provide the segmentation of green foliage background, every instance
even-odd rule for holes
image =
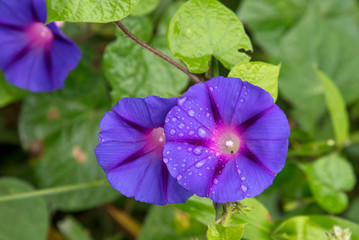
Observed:
[[[83,56],[79,65],[68,77],[65,88],[51,93],[34,94],[9,85],[0,72],[0,240],[40,240],[44,239],[65,240],[175,239],[233,239],[266,240],[299,239],[308,240],[329,239],[325,236],[335,225],[351,229],[352,240],[359,239],[359,189],[356,183],[359,167],[359,3],[354,0],[222,0],[137,0],[97,1],[75,1],[47,0],[49,17],[48,22],[56,20],[67,21],[62,30],[81,47]],[[94,153],[101,117],[121,98],[154,95],[165,97],[179,97],[192,83],[186,75],[163,60],[137,45],[109,22],[120,20],[140,39],[165,53],[202,78],[210,78],[217,75],[238,77],[251,82],[270,92],[276,102],[286,113],[291,126],[290,144],[286,166],[267,190],[255,199],[246,199],[241,202],[249,212],[235,214],[227,226],[215,224],[215,212],[210,200],[194,196],[187,203],[161,207],[134,201],[105,185],[81,188],[77,190],[11,201],[2,201],[3,197],[23,192],[32,193],[37,190],[74,186],[105,179],[103,171],[97,164]],[[114,8],[122,10],[114,12]]]

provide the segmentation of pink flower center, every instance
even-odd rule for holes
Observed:
[[[163,127],[159,127],[152,130],[149,134],[147,138],[147,142],[146,143],[148,148],[151,149],[157,149],[161,151],[161,152],[163,151],[163,147],[166,141],[166,138],[164,133],[164,129]]]
[[[234,129],[222,129],[217,131],[213,140],[215,144],[214,149],[218,152],[222,154],[233,154],[237,153],[240,147],[240,138]]]
[[[54,37],[54,36],[51,30],[41,22],[36,22],[32,24],[31,24],[28,29],[27,31],[27,35],[31,43],[31,46],[36,47],[43,47],[49,45],[52,41]]]

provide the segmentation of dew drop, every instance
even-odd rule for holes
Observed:
[[[206,131],[202,128],[199,128],[197,134],[198,132],[198,134],[201,138],[205,138],[207,134],[206,135]]]
[[[242,191],[246,192],[247,191],[247,187],[243,185],[241,187]]]
[[[190,132],[187,134],[192,135],[194,134],[194,131],[190,130],[192,131],[188,131]]]
[[[188,175],[190,176],[194,173],[191,172],[189,172]]]
[[[166,118],[165,121],[167,123],[170,121],[169,118]]]
[[[182,179],[182,175],[178,175],[177,178],[178,182],[179,181]]]
[[[182,168],[186,167],[186,164],[182,164],[181,167],[184,167]]]
[[[207,112],[206,115],[207,119],[208,118],[210,117],[210,113]]]
[[[196,113],[192,110],[189,110],[188,113],[189,116],[193,117],[195,114]]]
[[[182,148],[183,147],[179,146],[178,145],[177,150],[181,151],[179,150],[182,150]]]
[[[180,125],[179,123],[179,128],[182,129],[183,129],[185,125],[182,123]]]
[[[192,148],[190,146],[187,150],[189,151],[187,152],[191,152],[192,150]]]
[[[166,158],[163,159],[164,163],[168,163],[168,159]]]
[[[182,137],[185,135],[183,133],[179,133],[179,136]]]
[[[173,135],[177,132],[173,129],[171,129],[170,132],[171,135]]]
[[[201,176],[204,174],[200,173],[197,175]]]
[[[202,153],[202,147],[196,147],[193,149],[193,153],[198,156],[199,155],[203,154]]]
[[[206,160],[203,160],[195,164],[196,169],[197,168],[201,168],[206,162]]]
[[[243,103],[245,100],[244,98],[240,98],[240,100],[239,101]]]
[[[219,181],[216,177],[213,182],[213,183],[217,185]]]
[[[170,151],[167,151],[166,154],[169,155],[170,153]]]
[[[213,87],[208,88],[211,90],[209,91],[213,91],[214,90]]]
[[[246,180],[246,177],[241,177],[242,182],[243,181]]]
[[[177,120],[174,116],[172,119],[173,122],[176,122]]]

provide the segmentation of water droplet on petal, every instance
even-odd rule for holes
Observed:
[[[182,175],[178,175],[177,178],[178,182],[179,181],[182,179]]]
[[[176,122],[177,120],[174,116],[172,119],[173,122]]]
[[[219,181],[216,177],[213,182],[214,184],[218,184]]]
[[[189,172],[188,175],[190,176],[194,173],[191,172]]]
[[[187,152],[191,152],[192,150],[192,148],[190,146],[187,150],[189,151]]]
[[[206,113],[206,117],[209,118],[210,117],[210,113]]]
[[[209,91],[213,91],[214,90],[213,87],[208,88],[211,90]]]
[[[198,134],[201,138],[205,138],[207,134],[206,135],[206,131],[202,128],[199,128],[197,134],[198,132]]]
[[[167,155],[170,154],[170,151],[167,151],[166,153]]]
[[[188,113],[189,116],[193,117],[195,114],[196,113],[192,110],[189,110]]]
[[[179,136],[182,137],[185,135],[183,133],[179,133]]]
[[[179,150],[182,150],[182,148],[183,147],[179,146],[178,145],[177,150],[181,151]]]
[[[202,153],[202,151],[203,147],[196,147],[193,149],[193,153],[198,156],[199,155],[203,154]]]
[[[170,121],[169,118],[166,118],[165,121],[167,123]]]
[[[242,191],[246,192],[247,191],[247,187],[243,185],[241,187]]]
[[[197,175],[201,176],[204,174],[200,173]]]
[[[171,129],[170,132],[171,135],[173,135],[177,132],[173,129]]]
[[[246,180],[246,177],[241,177],[242,182],[243,181]]]
[[[194,134],[194,131],[190,130],[192,131],[188,131],[190,132],[187,134],[192,135]]]
[[[184,128],[182,127],[186,126],[182,123],[180,125],[179,123],[179,128],[182,129]]]
[[[168,163],[168,159],[166,158],[163,159],[164,163]]]
[[[243,103],[245,100],[244,98],[240,98],[240,100],[239,101]]]
[[[206,162],[206,160],[203,160],[195,164],[196,169],[197,168],[201,168]]]
[[[184,167],[182,168],[186,167],[186,164],[182,164],[181,167]]]

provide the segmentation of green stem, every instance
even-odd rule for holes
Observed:
[[[220,203],[213,202],[213,207],[214,205],[216,215],[216,219],[215,219],[216,221],[220,219],[222,217],[223,213],[223,205],[224,204]]]
[[[51,188],[32,191],[30,192],[26,192],[8,195],[4,196],[0,196],[0,202],[10,201],[15,200],[31,198],[50,195],[55,194],[83,189],[88,188],[95,187],[103,185],[108,185],[108,183],[106,179],[101,179],[103,180],[98,180],[96,181],[72,185],[63,186]]]

